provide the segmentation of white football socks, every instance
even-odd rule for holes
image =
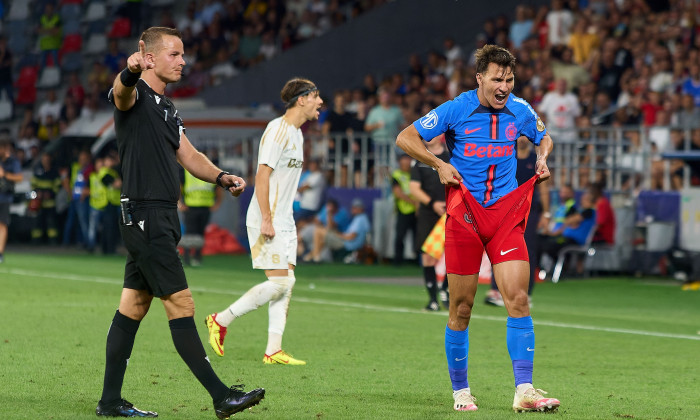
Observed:
[[[284,296],[286,287],[287,277],[270,277],[268,280],[253,287],[226,309],[217,314],[216,320],[222,327],[228,327],[233,320],[248,313],[249,312],[258,308],[266,303]]]
[[[287,278],[287,285],[285,293],[277,299],[270,301],[268,315],[269,313],[268,341],[265,353],[271,355],[281,350],[282,337],[286,324],[290,299],[292,294],[292,290],[296,280],[294,274],[294,270],[289,270],[289,274]]]

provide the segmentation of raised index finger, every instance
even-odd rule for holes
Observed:
[[[145,57],[145,43],[143,40],[139,40],[139,53],[140,53],[142,57]]]

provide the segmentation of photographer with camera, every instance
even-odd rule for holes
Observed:
[[[8,228],[10,221],[10,206],[13,201],[15,183],[22,181],[21,164],[12,154],[13,148],[10,139],[1,139],[0,142],[0,264],[5,260],[3,255],[8,235]]]

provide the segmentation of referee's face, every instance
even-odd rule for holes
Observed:
[[[479,100],[482,105],[489,106],[494,109],[502,109],[506,104],[508,97],[512,91],[514,86],[514,75],[511,67],[503,67],[493,63],[489,63],[486,72],[477,74],[477,81],[479,85]]]
[[[170,35],[162,35],[162,47],[157,53],[153,55],[154,67],[155,73],[159,78],[167,83],[174,83],[179,81],[182,76],[182,70],[186,63],[183,58],[184,52],[184,47],[180,38]]]

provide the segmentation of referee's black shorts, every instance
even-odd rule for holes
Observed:
[[[120,229],[124,243],[129,253],[126,262],[124,278],[124,288],[139,290],[146,290],[151,294],[157,297],[161,297],[187,289],[188,287],[183,267],[178,254],[177,245],[181,236],[181,231],[176,206],[168,207],[157,207],[149,205],[132,204],[132,213],[133,225],[125,226],[120,221]]]

